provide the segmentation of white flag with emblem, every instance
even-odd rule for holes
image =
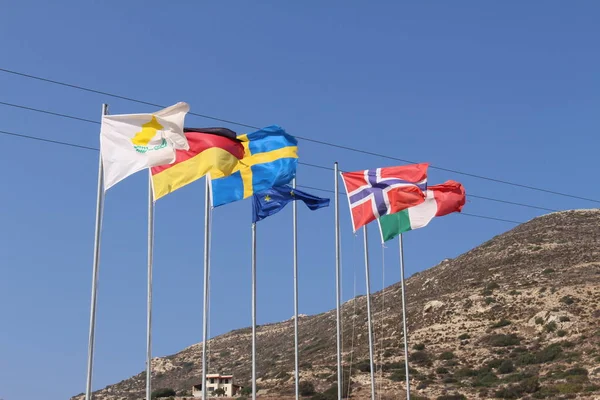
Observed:
[[[189,110],[189,105],[183,101],[174,105],[150,114],[135,114],[105,115],[102,119],[100,138],[101,155],[104,169],[104,187],[105,191],[127,177],[141,170],[156,166],[174,163],[177,149],[188,150],[189,146],[183,130],[185,116]]]

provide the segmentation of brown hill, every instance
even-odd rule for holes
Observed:
[[[600,399],[600,210],[576,210],[549,214],[521,225],[452,260],[448,260],[407,280],[409,339],[412,397],[416,399],[571,398]],[[376,341],[378,389],[382,399],[397,398],[404,390],[403,346],[401,332],[400,285],[395,284],[373,295],[373,317]],[[257,345],[260,350],[257,369],[261,397],[283,398],[293,393],[293,320],[258,327]],[[336,383],[335,332],[335,310],[321,314],[302,318],[300,324],[301,380],[312,382],[319,393],[326,390]],[[343,310],[345,375],[351,379],[352,398],[363,399],[369,396],[369,373],[366,325],[366,298],[362,296],[344,303]],[[216,337],[210,341],[210,372],[232,372],[240,384],[249,383],[251,346],[250,327]],[[199,382],[202,346],[198,343],[172,356],[154,359],[154,388],[171,388],[187,396],[192,385]],[[94,398],[100,400],[131,400],[144,398],[145,372],[96,392]]]

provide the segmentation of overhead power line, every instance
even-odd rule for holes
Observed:
[[[32,140],[61,145],[76,148],[88,150],[98,151],[99,149],[92,147],[81,145],[60,141],[47,139],[38,137],[21,134],[0,130],[0,133],[6,135]]]
[[[166,106],[158,104],[94,89],[89,88],[82,86],[50,79],[3,68],[0,68],[1,73],[2,72],[61,86],[128,101],[160,108],[164,108]],[[458,170],[430,165],[430,168],[461,175],[507,185],[570,198],[592,202],[600,204],[600,200],[575,195],[518,183],[471,173],[463,172]],[[328,146],[344,150],[388,159],[405,163],[416,163],[414,161],[350,147],[295,135],[296,138],[321,145]],[[260,129],[259,127],[213,116],[190,112],[189,114],[203,118],[248,128],[255,129]]]
[[[58,113],[11,103],[4,102],[0,102],[0,105],[2,105],[22,109],[29,111],[41,113],[70,119],[98,125],[100,124],[100,122],[75,116],[62,113]],[[519,206],[546,211],[557,211],[559,210],[543,207],[510,201],[469,194],[468,197],[475,198],[507,204]],[[331,167],[318,165],[309,163],[299,162],[300,165],[305,165],[310,167],[332,171],[335,170]]]
[[[98,152],[100,150],[98,148],[76,144],[67,142],[48,139],[27,135],[1,130],[0,129],[0,134],[32,140],[75,148],[80,149],[89,150]],[[493,217],[484,216],[472,214],[462,214],[480,218],[520,224],[520,222],[506,220]],[[327,192],[336,193],[332,190],[319,188],[308,186],[298,185],[298,187],[309,189],[322,191]],[[312,164],[304,163],[304,165],[315,167],[321,167]]]

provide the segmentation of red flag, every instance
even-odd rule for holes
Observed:
[[[407,208],[415,206],[424,202],[427,188],[427,174],[428,162],[403,166],[382,168],[345,173],[341,174],[344,182],[350,206],[354,232],[360,228],[384,215],[396,213]]]

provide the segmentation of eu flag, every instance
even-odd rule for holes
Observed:
[[[254,223],[278,212],[286,206],[290,201],[301,200],[307,205],[309,209],[314,210],[329,206],[330,200],[326,198],[321,198],[293,188],[288,185],[274,187],[253,195],[253,221]]]

